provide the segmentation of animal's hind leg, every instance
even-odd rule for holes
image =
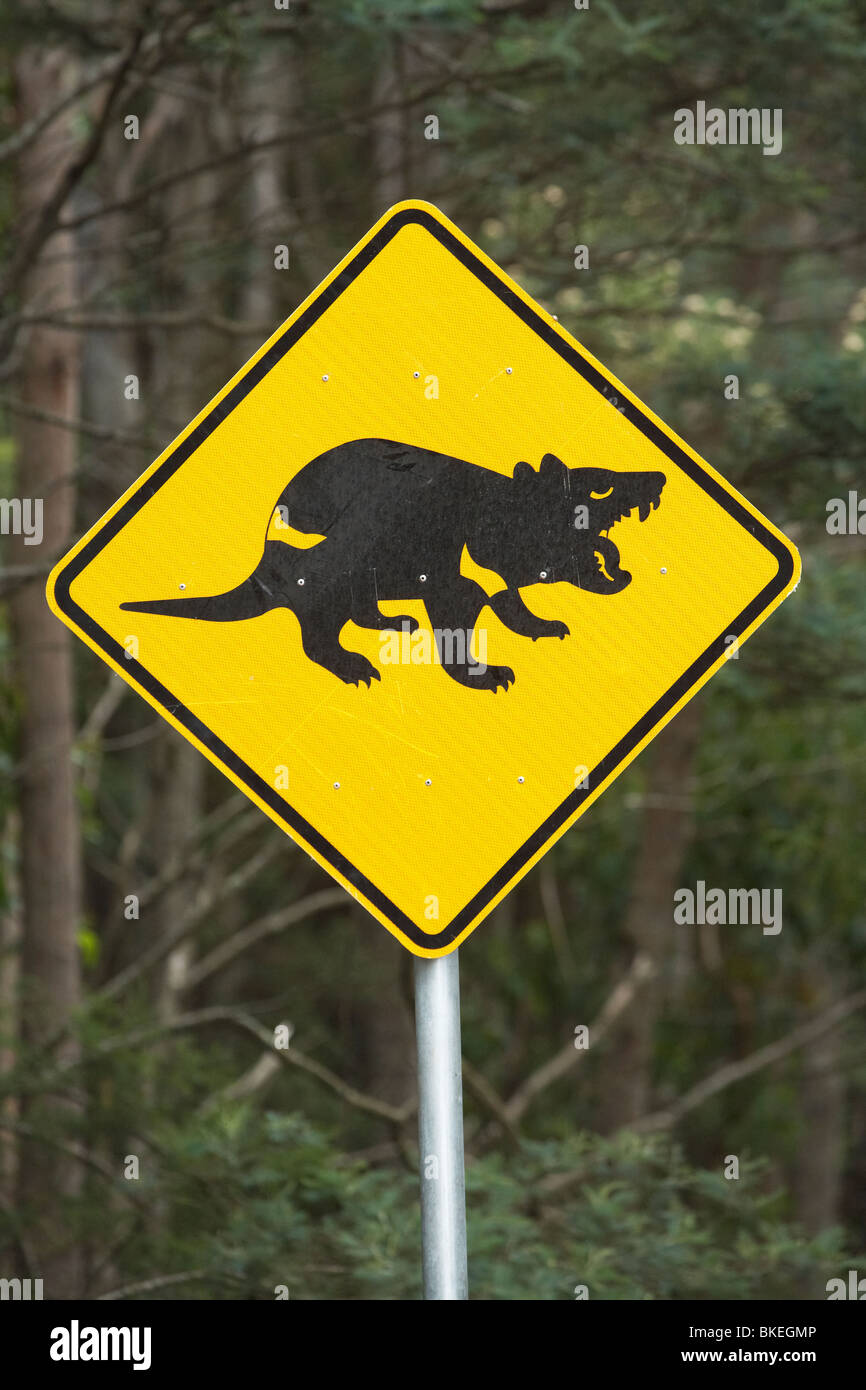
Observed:
[[[369,685],[371,681],[381,679],[379,672],[364,655],[346,650],[339,642],[339,633],[347,615],[336,616],[323,612],[321,608],[312,607],[296,610],[300,623],[303,649],[307,657],[333,674],[345,683],[358,685],[362,681]]]
[[[441,664],[451,678],[470,689],[496,691],[500,688],[507,688],[515,679],[513,670],[509,667],[486,665],[471,661],[471,642],[480,611],[488,603],[488,596],[476,582],[458,576],[447,588],[440,588],[425,597],[425,605],[433,627]]]
[[[360,576],[355,572],[351,577],[352,601],[352,620],[360,627],[379,631],[390,630],[406,630],[410,633],[416,631],[419,626],[417,620],[409,615],[383,615],[379,610],[375,587],[375,573]]]

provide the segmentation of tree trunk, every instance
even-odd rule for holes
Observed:
[[[802,1139],[798,1146],[793,1185],[797,1218],[809,1235],[816,1235],[837,1224],[840,1218],[840,1204],[844,1156],[844,1114],[845,1092],[840,1051],[842,1036],[839,1029],[832,1029],[811,1044],[804,1053],[799,1087]],[[821,1008],[833,1002],[829,992],[822,991]]]
[[[681,885],[682,865],[693,830],[693,814],[689,790],[698,738],[699,705],[692,700],[660,735],[653,749],[642,831],[633,886],[623,928],[624,939],[637,951],[643,951],[658,963],[669,948],[673,934],[674,891]],[[628,1125],[646,1113],[650,1105],[654,1032],[662,1001],[661,977],[648,983],[637,994],[601,1066],[600,1130],[607,1133]]]
[[[7,1093],[0,1107],[0,1118],[11,1125],[17,1122],[19,1115],[19,1098],[8,1090],[5,1078],[14,1067],[16,1060],[14,1040],[20,1029],[20,960],[21,938],[20,892],[15,860],[20,840],[20,817],[14,811],[9,814],[0,839],[0,852],[9,867],[5,886],[7,906],[0,916],[0,1026],[9,1041],[0,1046],[0,1078]],[[8,1210],[13,1207],[18,1175],[18,1146],[16,1136],[12,1130],[0,1130],[0,1199]]]
[[[53,616],[45,601],[43,575],[18,587],[10,602],[20,693],[21,874],[23,909],[21,968],[26,992],[21,1031],[25,1043],[37,1048],[69,1020],[80,999],[79,953],[76,938],[81,912],[81,841],[73,761],[76,734],[71,635]],[[54,560],[70,543],[74,529],[76,440],[74,431],[22,414],[16,418],[17,497],[43,500],[42,546],[25,546],[23,535],[16,538],[13,564],[26,565]],[[19,1197],[28,1214],[28,1230],[47,1298],[73,1298],[80,1288],[80,1253],[69,1248],[55,1203],[80,1191],[81,1170],[67,1155],[35,1142],[26,1142],[20,1166]],[[79,365],[76,336],[37,324],[24,341],[16,386],[24,408],[67,418],[78,415]],[[67,120],[59,119],[23,150],[18,163],[19,235],[26,236],[37,210],[47,199],[69,154],[70,136]],[[75,304],[74,236],[56,233],[18,291],[23,304],[43,311]],[[69,60],[59,53],[30,51],[16,59],[15,72],[20,120],[25,123],[56,102],[70,80]],[[66,1042],[65,1056],[74,1055],[75,1044]]]

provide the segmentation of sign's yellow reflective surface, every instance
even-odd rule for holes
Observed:
[[[430,956],[450,951],[613,778],[798,581],[799,563],[791,545],[435,210],[424,204],[402,204],[385,218],[52,573],[48,596],[56,612],[416,953]],[[566,639],[519,637],[485,607],[477,620],[474,651],[514,671],[514,684],[495,692],[459,684],[437,663],[425,604],[418,598],[382,602],[383,613],[412,615],[421,629],[398,639],[347,621],[340,642],[378,667],[382,679],[353,686],[304,656],[297,617],[285,607],[240,621],[192,621],[120,609],[129,600],[218,594],[242,583],[257,567],[264,539],[310,549],[322,542],[294,530],[273,508],[286,486],[311,460],[337,445],[369,438],[398,441],[510,477],[520,460],[536,469],[549,453],[572,469],[663,472],[666,481],[658,509],[619,521],[610,533],[632,582],[619,593],[590,592],[565,582],[525,585],[521,596],[535,615],[567,624]],[[460,568],[492,595],[503,588],[503,577],[464,548]]]

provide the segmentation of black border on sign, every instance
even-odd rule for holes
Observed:
[[[603,396],[611,384],[465,245],[422,208],[404,208],[395,213],[351,261],[158,468],[56,576],[54,591],[57,607],[117,663],[122,662],[145,690],[219,759],[287,825],[362,894],[416,946],[438,950],[451,943],[590,796],[590,789],[575,789],[486,884],[439,933],[427,935],[168,690],[135,660],[127,660],[125,650],[72,600],[69,588],[78,575],[190,456],[357,277],[402,228],[415,222],[431,234],[567,363]],[[595,790],[690,689],[726,650],[726,638],[739,637],[785,588],[793,575],[793,557],[784,544],[628,399],[621,403],[621,411],[652,443],[765,546],[778,562],[778,573],[588,775],[590,787]]]

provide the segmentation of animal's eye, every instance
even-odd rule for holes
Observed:
[[[592,499],[601,500],[611,495],[613,491],[613,485],[606,491],[602,493],[591,491],[590,495]]]

